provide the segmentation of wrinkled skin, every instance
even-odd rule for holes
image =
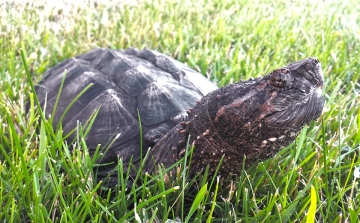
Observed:
[[[285,67],[275,70],[264,77],[233,84],[214,91],[204,97],[192,110],[186,120],[179,124],[165,135],[151,150],[149,159],[145,167],[145,171],[153,172],[155,164],[163,163],[166,167],[170,166],[185,154],[186,143],[189,136],[190,143],[195,146],[192,158],[191,173],[197,173],[201,171],[208,165],[213,173],[224,155],[224,159],[219,172],[223,178],[231,174],[237,174],[242,169],[244,156],[246,157],[246,164],[252,164],[271,157],[281,149],[291,143],[296,137],[304,125],[318,118],[322,112],[324,101],[321,90],[324,80],[320,62],[314,58],[308,58],[301,61],[292,63]]]

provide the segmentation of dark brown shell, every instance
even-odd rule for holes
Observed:
[[[117,139],[107,152],[102,162],[114,161],[121,157],[126,164],[133,155],[133,161],[138,160],[140,156],[140,134],[137,109],[140,115],[143,133],[143,148],[146,149],[153,146],[163,135],[187,116],[186,110],[193,107],[199,99],[209,92],[218,88],[214,84],[197,72],[171,58],[157,52],[145,49],[140,51],[133,49],[122,51],[98,48],[90,52],[65,61],[47,71],[36,87],[37,95],[41,104],[46,110],[47,117],[52,114],[64,73],[66,73],[66,78],[56,110],[54,120],[54,127],[58,124],[60,118],[72,100],[89,84],[94,84],[73,105],[62,120],[62,127],[65,135],[74,129],[79,121],[84,126],[89,117],[100,107],[100,110],[86,140],[91,154],[99,143],[104,147],[118,135]],[[67,141],[72,141],[76,135],[74,133]]]

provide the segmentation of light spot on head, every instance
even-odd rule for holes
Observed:
[[[267,144],[267,140],[263,140],[262,143],[263,144]]]
[[[267,139],[272,142],[276,141],[278,139],[276,137],[272,137],[272,138]]]

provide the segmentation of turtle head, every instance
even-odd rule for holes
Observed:
[[[235,172],[241,169],[242,160],[245,155],[247,163],[251,164],[268,158],[272,156],[283,147],[289,145],[296,137],[304,125],[318,118],[321,114],[324,103],[322,88],[324,81],[320,61],[314,58],[309,58],[293,63],[287,66],[277,69],[261,78],[240,82],[224,87],[205,97],[201,104],[203,108],[207,106],[207,112],[203,112],[199,107],[198,112],[210,117],[211,121],[199,116],[200,121],[193,120],[195,132],[201,138],[196,140],[198,147],[203,148],[201,152],[212,148],[211,154],[216,154],[220,157],[225,154],[224,167],[224,172]],[[206,133],[205,129],[209,130],[204,138],[202,131]],[[218,159],[209,159],[214,160],[214,165]],[[213,123],[208,125],[202,123]]]
[[[281,129],[289,129],[298,131],[306,124],[313,120],[317,119],[321,114],[324,102],[322,92],[322,88],[324,83],[323,74],[319,60],[314,58],[308,58],[275,70],[261,78],[237,83],[225,88],[220,95],[226,95],[221,102],[220,107],[217,103],[215,122],[219,122],[220,118],[226,118],[223,120],[239,120],[241,124],[237,127],[232,126],[231,128],[237,131],[244,132],[238,129],[244,126],[248,126],[251,130],[264,125],[268,126],[268,131],[275,132]],[[265,132],[261,135],[266,135]]]
[[[263,82],[267,85],[264,89],[268,94],[268,99],[266,104],[263,104],[263,108],[266,107],[268,112],[264,118],[266,124],[270,127],[279,129],[282,128],[287,128],[298,129],[313,120],[318,118],[321,114],[324,102],[322,94],[322,89],[324,82],[323,74],[319,60],[315,58],[307,58],[305,59],[294,63],[290,63],[288,66],[275,70],[263,78]]]

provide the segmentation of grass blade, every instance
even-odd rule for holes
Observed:
[[[315,221],[316,208],[317,200],[317,194],[315,190],[314,186],[311,186],[310,201],[310,205],[306,220],[306,223],[314,223]]]

